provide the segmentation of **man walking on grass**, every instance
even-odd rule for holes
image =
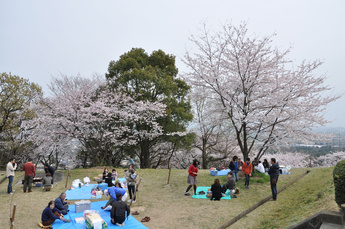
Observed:
[[[277,163],[275,158],[271,158],[271,163],[272,165],[269,170],[268,173],[270,176],[270,180],[272,195],[274,197],[270,200],[276,201],[277,199],[277,190],[276,185],[278,181],[279,173],[280,175],[279,168],[279,164]]]
[[[33,178],[36,177],[35,165],[32,163],[32,159],[30,157],[28,161],[28,162],[23,165],[22,170],[25,171],[25,181],[23,189],[24,193],[26,192],[28,186],[28,191],[29,193],[32,192],[31,187],[32,189]]]

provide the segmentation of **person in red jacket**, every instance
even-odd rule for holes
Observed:
[[[26,192],[27,186],[28,188],[28,192],[32,192],[31,187],[32,189],[33,178],[36,177],[35,165],[32,163],[32,159],[30,157],[28,161],[28,162],[23,165],[22,170],[25,171],[25,182],[23,188],[24,193]]]
[[[245,183],[245,188],[249,189],[249,185],[250,177],[252,173],[253,168],[251,163],[250,162],[250,158],[247,158],[245,163],[243,163],[241,172],[245,171],[244,172],[246,178]]]
[[[185,192],[185,195],[191,195],[187,192],[192,188],[190,187],[194,186],[194,195],[196,195],[196,189],[197,181],[196,177],[198,174],[198,165],[199,163],[197,159],[194,159],[193,162],[192,166],[191,164],[188,170],[189,175],[188,176],[187,182],[190,184]]]

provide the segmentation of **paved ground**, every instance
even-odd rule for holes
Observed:
[[[58,183],[64,180],[64,173],[59,171],[57,171],[56,173],[55,171],[54,178],[54,184],[57,183]],[[16,185],[22,185],[22,180],[24,176],[25,175],[22,175],[15,184]],[[42,177],[42,179],[45,175],[45,173],[43,172],[37,172],[36,175],[36,177]]]

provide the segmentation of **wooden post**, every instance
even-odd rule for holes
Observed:
[[[135,192],[132,198],[129,206],[131,206],[132,202],[136,196],[136,193],[137,193],[139,189],[139,185],[140,185],[142,179],[140,177],[140,179],[136,188],[136,192]]]
[[[4,178],[0,180],[0,184],[4,182],[7,178],[7,176],[4,177]]]
[[[14,204],[12,217],[10,218],[11,224],[11,225],[10,229],[13,229],[15,217],[16,208],[16,204]]]
[[[168,181],[167,184],[169,184],[170,179],[171,169],[172,165],[170,163],[169,168],[170,166],[169,171]]]
[[[71,175],[70,174],[70,168],[68,171],[68,175],[67,176],[65,188],[67,188],[68,179]]]
[[[345,204],[341,204],[341,208],[342,218],[342,228],[345,229]]]

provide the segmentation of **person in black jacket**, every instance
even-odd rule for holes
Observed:
[[[268,163],[267,159],[264,159],[263,165],[265,170],[265,171],[269,171],[268,170],[270,167],[269,163]]]
[[[125,224],[124,222],[127,214],[127,221],[130,213],[130,209],[128,205],[124,202],[122,201],[122,197],[121,193],[117,193],[116,196],[117,201],[116,201],[112,203],[111,216],[111,223],[121,227],[126,225]]]
[[[108,187],[111,187],[115,185],[112,183],[112,174],[110,171],[105,179],[105,183],[109,184],[108,185]]]
[[[44,166],[44,169],[46,174],[49,173],[50,173],[52,180],[51,178],[51,183],[53,186],[54,179],[55,169],[53,167],[46,163]]]
[[[211,186],[212,196],[210,200],[212,201],[214,198],[214,200],[218,200],[219,201],[222,196],[221,190],[222,192],[222,190],[219,179],[215,179],[214,182],[215,183]]]
[[[278,181],[278,178],[280,173],[279,168],[279,164],[277,163],[275,158],[271,158],[271,164],[272,164],[268,172],[268,173],[270,176],[271,189],[273,198],[270,200],[276,201],[277,197],[277,190],[276,185]]]

